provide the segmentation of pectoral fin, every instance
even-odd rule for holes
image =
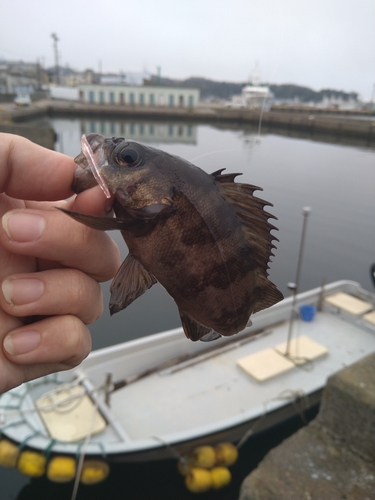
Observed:
[[[121,215],[120,217],[112,218],[79,213],[56,207],[61,211],[73,218],[75,220],[82,223],[91,228],[104,231],[111,230],[129,230],[144,226],[149,221],[154,220],[161,212],[171,208],[169,204],[153,204],[137,209],[123,208],[118,202],[114,206],[117,214],[117,209]]]
[[[200,341],[205,342],[210,342],[218,339],[222,337],[222,335],[215,331],[211,329],[211,332],[207,334],[205,334],[201,339],[200,337]]]
[[[156,278],[152,275],[130,254],[128,255],[120,267],[110,286],[111,297],[109,306],[111,315],[125,308],[154,284],[157,282]]]
[[[129,215],[129,218],[124,217],[120,218],[114,218],[84,214],[71,211],[62,208],[56,207],[61,211],[68,215],[75,220],[86,225],[91,228],[104,231],[111,230],[125,230],[135,223],[135,219]]]
[[[214,340],[222,336],[216,332],[211,328],[205,326],[198,322],[187,313],[179,308],[179,312],[181,319],[182,324],[186,337],[194,341],[200,340],[205,341],[209,341]]]

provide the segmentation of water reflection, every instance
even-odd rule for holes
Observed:
[[[196,126],[191,124],[175,123],[159,123],[143,121],[134,121],[126,122],[122,121],[88,120],[81,120],[81,134],[99,133],[104,136],[126,137],[126,138],[141,142],[176,143],[174,142],[192,144],[196,144]]]
[[[113,137],[122,137],[144,143],[169,144],[174,143],[195,145],[197,142],[197,126],[191,123],[171,122],[138,121],[134,120],[127,121],[120,120],[90,119],[53,119],[53,127],[57,135],[55,150],[71,155],[75,157],[77,149],[71,154],[71,146],[78,144],[82,134],[98,133],[104,136]]]

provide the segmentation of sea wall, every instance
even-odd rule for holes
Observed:
[[[12,110],[4,110],[0,115],[0,121],[24,122],[43,115],[58,116],[92,117],[97,116],[119,118],[140,118],[168,120],[173,119],[180,119],[186,121],[224,123],[247,123],[257,126],[261,120],[263,129],[277,129],[302,131],[310,135],[319,134],[327,134],[345,137],[360,137],[370,142],[375,142],[375,114],[371,112],[363,112],[363,115],[359,116],[352,112],[336,112],[334,115],[332,110],[324,114],[320,109],[300,110],[293,110],[293,108],[277,108],[261,113],[260,109],[234,108],[228,108],[224,106],[208,106],[203,105],[193,108],[158,106],[160,107],[122,105],[93,104],[69,101],[44,100],[28,108]]]
[[[243,481],[239,500],[375,500],[375,353],[330,377],[325,388],[319,413],[315,420],[269,452],[259,466]]]
[[[214,105],[203,105],[193,108],[158,106],[160,107],[122,105],[96,104],[51,99],[32,103],[32,107],[16,108],[4,104],[0,109],[0,123],[26,123],[46,116],[55,117],[61,117],[115,119],[140,119],[169,121],[174,120],[196,123],[209,123],[215,126],[250,126],[256,134],[261,126],[262,133],[275,133],[291,136],[302,136],[312,140],[332,142],[359,142],[364,146],[375,147],[375,113],[365,111],[361,117],[352,112],[333,114],[332,109],[324,115],[321,110],[309,109],[277,108],[262,112],[258,109],[236,108]]]

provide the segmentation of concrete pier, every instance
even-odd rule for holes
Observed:
[[[360,139],[369,145],[375,143],[375,114],[371,112],[364,113],[362,117],[350,112],[345,113],[329,111],[324,114],[321,110],[309,109],[277,108],[261,113],[260,109],[236,108],[214,105],[201,105],[194,108],[172,107],[158,107],[122,105],[94,104],[65,101],[46,100],[34,103],[31,108],[16,109],[6,108],[0,109],[0,122],[25,123],[30,120],[44,116],[63,117],[99,117],[117,119],[135,119],[172,120],[188,121],[196,123],[229,124],[248,124],[257,128],[261,119],[263,132],[277,132],[293,134],[293,132],[303,133],[312,138],[316,136],[329,135],[341,138],[355,138]]]
[[[324,392],[320,410],[316,419],[267,454],[263,461],[244,481],[241,488],[240,500],[375,500],[375,355],[372,354],[329,378]]]
[[[47,113],[45,105],[39,106],[32,105],[31,107],[21,108],[16,108],[13,103],[0,103],[0,132],[19,135],[28,139],[35,143],[50,149],[54,149],[56,139],[56,135],[51,126],[43,125],[34,123],[30,124],[26,123],[29,121],[45,117]]]

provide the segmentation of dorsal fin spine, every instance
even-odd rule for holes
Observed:
[[[234,208],[243,228],[243,233],[251,249],[252,255],[260,271],[264,273],[266,279],[268,273],[270,258],[274,255],[272,250],[276,248],[273,241],[278,239],[270,232],[278,229],[268,221],[271,218],[276,219],[276,217],[264,210],[264,206],[273,206],[272,204],[253,195],[255,190],[261,190],[261,188],[251,185],[232,182],[222,182],[221,179],[226,176],[221,174],[222,170],[216,173],[215,180],[219,182],[220,187],[228,201]]]

